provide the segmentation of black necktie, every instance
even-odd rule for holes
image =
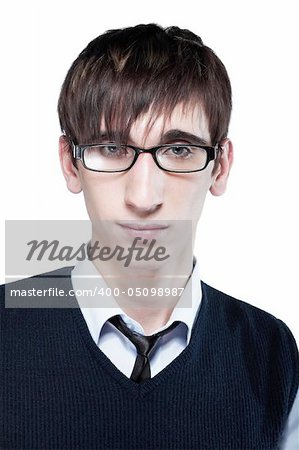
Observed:
[[[169,332],[177,326],[181,322],[175,321],[166,329],[150,336],[145,336],[139,333],[130,330],[122,319],[120,315],[117,315],[110,318],[109,321],[111,323],[129,339],[135,346],[137,350],[137,356],[133,370],[130,379],[138,383],[139,383],[151,377],[150,367],[149,360],[149,356],[152,351],[161,337]]]

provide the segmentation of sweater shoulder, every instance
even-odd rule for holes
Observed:
[[[257,347],[271,348],[271,350],[276,349],[282,353],[289,354],[293,361],[299,378],[299,360],[297,344],[293,335],[289,328],[282,320],[263,310],[244,301],[235,298],[212,287],[205,283],[202,283],[203,296],[206,298],[211,317],[223,324],[224,332],[234,336],[239,335],[244,342],[249,342]]]
[[[12,287],[17,286],[21,284],[28,285],[33,284],[36,279],[41,278],[54,278],[58,277],[59,278],[64,277],[62,278],[67,278],[71,277],[71,271],[73,270],[74,266],[66,266],[61,268],[46,272],[34,275],[21,279],[20,279],[0,285],[1,290],[2,289],[6,287]]]
[[[230,319],[232,324],[245,322],[253,327],[256,327],[264,325],[275,331],[274,330],[288,331],[286,332],[291,333],[286,324],[278,318],[268,312],[242,300],[234,298],[230,295],[218,290],[203,282],[202,285],[203,292],[206,296],[209,302],[213,304],[222,313],[227,315]]]
[[[66,266],[58,269],[10,282],[0,285],[0,308],[11,307],[17,307],[17,300],[13,299],[23,298],[32,299],[37,298],[30,295],[30,297],[24,294],[33,290],[33,289],[46,291],[51,288],[56,287],[67,288],[71,288],[71,272],[74,266]],[[27,307],[35,307],[35,305],[28,304]]]
[[[253,357],[253,365],[260,363],[266,368],[266,364],[275,371],[280,365],[282,374],[286,369],[289,373],[292,387],[290,397],[293,401],[299,385],[299,358],[297,345],[293,334],[285,323],[271,314],[244,301],[237,299],[214,288],[202,282],[203,299],[205,298],[209,315],[215,322],[220,339],[226,339],[228,336],[228,342],[239,342],[245,354],[249,358]],[[222,331],[220,328],[217,324],[222,324]]]

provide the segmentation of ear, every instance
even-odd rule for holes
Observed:
[[[221,195],[225,192],[227,184],[229,174],[233,161],[233,147],[232,143],[229,139],[225,139],[221,144],[222,149],[220,154],[218,158],[218,165],[216,170],[213,176],[213,180],[210,187],[210,191],[213,195],[217,196]]]
[[[72,159],[70,144],[65,136],[60,136],[59,143],[59,155],[61,167],[63,174],[67,184],[68,189],[73,193],[79,193],[82,189],[81,182],[78,169],[75,166]]]

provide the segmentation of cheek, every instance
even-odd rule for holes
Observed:
[[[119,208],[123,194],[122,189],[119,183],[113,183],[109,174],[100,175],[98,174],[90,174],[92,175],[82,179],[82,185],[86,206],[90,219],[111,220],[115,215],[115,211]]]
[[[180,212],[181,216],[192,219],[199,217],[208,191],[211,183],[211,179],[208,173],[203,176],[199,173],[193,174],[189,174],[179,179],[175,180],[171,189],[168,189],[171,199],[170,203],[172,204],[174,209],[177,209],[178,213]],[[166,207],[168,202],[166,200]]]

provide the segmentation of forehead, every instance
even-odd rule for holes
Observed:
[[[171,141],[182,139],[189,140],[202,145],[211,145],[210,139],[209,124],[205,112],[199,103],[193,104],[183,104],[179,103],[169,112],[164,112],[163,108],[158,110],[152,106],[146,112],[139,115],[127,128],[126,134],[122,132],[122,127],[119,131],[118,120],[106,123],[103,116],[100,121],[100,139],[117,140],[123,136],[127,142],[144,147],[154,146]]]
[[[169,115],[161,114],[157,115],[152,112],[150,107],[149,111],[141,115],[131,126],[130,131],[129,139],[136,144],[144,146],[147,145],[156,145],[165,140],[166,136],[179,139],[181,130],[183,136],[188,134],[196,136],[200,142],[201,140],[208,145],[210,144],[210,136],[208,122],[206,116],[202,107],[198,103],[197,106],[177,104]]]

